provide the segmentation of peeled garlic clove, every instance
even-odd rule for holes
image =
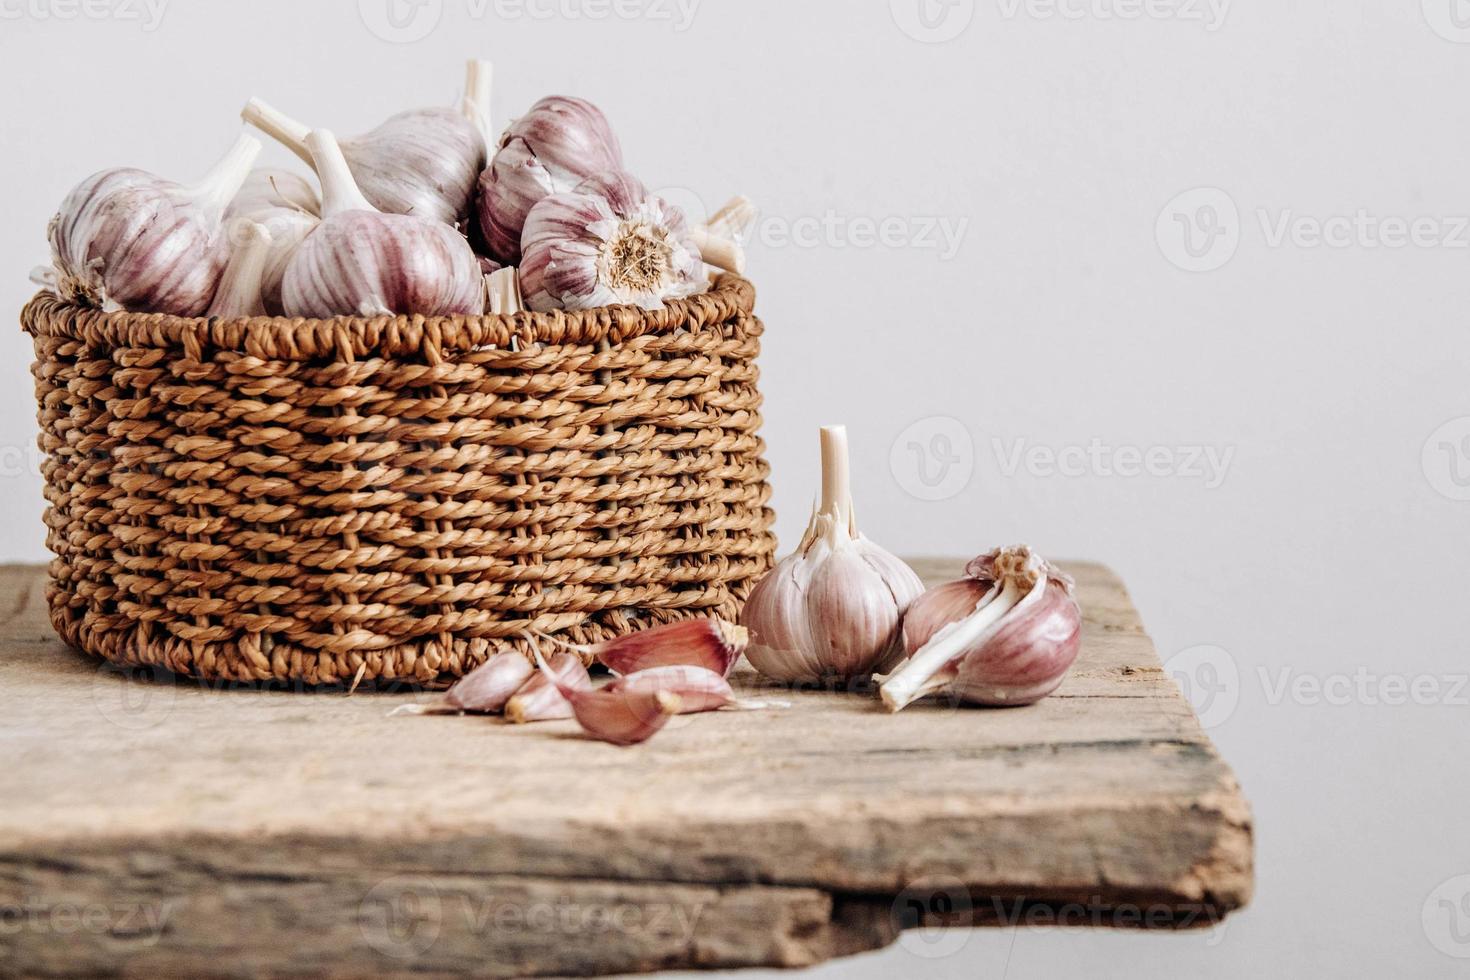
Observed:
[[[617,674],[626,675],[661,667],[690,666],[704,668],[723,678],[729,675],[749,643],[749,634],[746,629],[719,619],[697,619],[659,626],[613,639],[590,649],[596,659]]]
[[[232,237],[237,239],[216,294],[206,315],[225,318],[262,316],[266,314],[263,292],[263,279],[273,246],[271,234],[262,224],[246,221],[232,227]]]
[[[615,680],[603,690],[630,696],[653,694],[661,691],[673,694],[679,698],[681,715],[718,710],[736,703],[735,693],[724,676],[706,668],[690,666],[664,666],[642,670]]]
[[[461,711],[492,713],[500,711],[533,674],[535,667],[527,658],[512,650],[492,655],[484,664],[467,674],[446,693],[445,700],[450,707]]]
[[[783,560],[756,586],[740,617],[753,636],[746,657],[763,676],[785,682],[855,679],[883,671],[903,656],[900,625],[905,611],[924,590],[916,574],[904,563],[857,532],[850,487],[847,435],[842,426],[822,429],[823,482],[822,501],[797,551]]]
[[[453,226],[462,224],[468,217],[477,180],[486,162],[486,143],[479,126],[460,109],[430,108],[399,112],[367,134],[341,141],[341,151],[364,196],[380,211],[429,219]],[[282,143],[309,164],[316,165],[308,140],[311,129],[258,99],[251,99],[241,114],[243,119]]]
[[[966,571],[976,577],[932,590],[913,604],[907,617],[904,636],[911,657],[879,685],[884,704],[894,712],[926,695],[946,690],[963,702],[997,706],[1029,704],[1044,698],[1061,684],[1080,651],[1080,612],[1072,595],[1072,580],[1025,546],[997,550],[972,562]]]
[[[579,656],[563,653],[552,656],[546,671],[537,671],[505,705],[504,712],[507,721],[518,724],[567,719],[575,717],[571,704],[559,691],[553,677],[580,690],[590,690],[592,686],[591,677]]]
[[[521,262],[525,223],[533,207],[548,195],[570,192],[582,181],[598,173],[622,168],[622,153],[618,140],[601,111],[587,100],[554,95],[539,101],[523,116],[513,122],[501,137],[490,164],[479,179],[478,218],[482,235],[491,255],[504,264],[515,265]]]
[[[197,185],[183,186],[135,169],[115,169],[94,174],[70,192],[48,229],[60,298],[101,308],[197,316],[209,309],[230,252],[222,232],[224,212],[246,178],[262,145],[252,137],[243,134],[225,158]]]
[[[549,196],[535,205],[526,221],[520,270],[522,291],[530,309],[541,312],[563,309],[576,310],[625,304],[651,309],[661,308],[665,300],[691,295],[705,288],[701,256],[681,209],[650,193],[636,177],[618,170],[591,177],[570,192]]]
[[[283,282],[283,305],[287,315],[309,317],[348,315],[420,314],[424,316],[483,313],[485,294],[479,262],[465,239],[451,227],[431,219],[379,212],[360,194],[333,134],[319,130],[306,139],[316,159],[323,190],[323,222],[304,240],[290,260]]]

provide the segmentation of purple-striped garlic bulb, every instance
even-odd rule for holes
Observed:
[[[798,682],[863,679],[894,666],[903,656],[901,624],[910,604],[924,591],[921,581],[908,565],[858,532],[850,486],[848,443],[845,428],[836,425],[821,430],[823,481],[821,502],[796,552],[785,558],[756,586],[739,619],[751,634],[746,656],[753,667],[768,678],[784,682]]]
[[[323,221],[301,244],[287,266],[282,289],[286,315],[308,317],[399,314],[442,315],[483,313],[484,302],[483,278],[478,260],[464,237],[451,226],[424,217],[380,212],[369,203],[355,183],[339,144],[329,131],[315,131],[307,138],[323,188]]]
[[[228,154],[196,185],[184,186],[136,169],[114,169],[93,174],[69,193],[48,227],[58,295],[65,300],[106,309],[198,316],[206,311],[214,296],[230,252],[223,230],[224,213],[245,180],[261,148],[259,141],[243,133]]]
[[[468,92],[460,108],[437,107],[399,112],[366,134],[341,141],[341,150],[363,195],[380,211],[426,218],[459,227],[467,227],[478,177],[486,166],[489,68],[484,62],[470,62]],[[307,141],[311,129],[258,99],[251,99],[241,114],[243,119],[282,143],[309,164],[313,164],[313,155]]]
[[[530,211],[524,231],[524,252],[520,268],[522,293],[529,308],[536,311],[575,310],[623,304],[658,310],[666,300],[692,295],[707,286],[702,259],[682,210],[648,191],[638,179],[622,171],[610,171],[588,178],[569,192],[547,196]]]
[[[929,590],[909,608],[904,621],[904,640],[910,658],[880,683],[883,703],[895,713],[925,695],[947,691],[962,702],[995,706],[1020,706],[1041,700],[1059,687],[1079,653],[1081,613],[1073,597],[1072,579],[1024,545],[996,550],[973,560],[965,571],[968,578]]]
[[[596,174],[623,168],[623,159],[619,142],[600,109],[585,100],[560,95],[541,99],[502,133],[490,164],[479,178],[478,219],[482,236],[491,256],[505,265],[520,264],[526,220],[534,206],[549,195],[570,192],[584,180]]]
[[[214,298],[207,312],[207,316],[227,318],[263,316],[267,313],[263,295],[263,281],[267,265],[273,252],[272,235],[263,224],[243,220],[231,227],[232,251]]]
[[[269,234],[270,245],[262,275],[261,292],[265,314],[281,316],[284,312],[282,288],[286,268],[302,241],[320,224],[321,204],[317,191],[306,179],[288,171],[258,168],[253,171],[226,213],[225,218],[232,242],[238,244],[242,236],[241,228],[253,224],[263,225]]]

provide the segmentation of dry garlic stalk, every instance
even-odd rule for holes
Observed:
[[[893,712],[928,694],[947,691],[968,703],[999,706],[1032,704],[1055,691],[1077,657],[1080,644],[1080,612],[1072,595],[1073,583],[1069,577],[1025,546],[999,549],[976,559],[966,569],[968,578],[931,590],[911,605],[904,624],[905,643],[911,658],[881,683],[881,699]]]
[[[621,171],[609,171],[582,182],[573,191],[544,198],[532,209],[526,221],[523,240],[524,254],[520,271],[525,300],[533,311],[576,310],[624,304],[657,310],[666,300],[692,295],[705,287],[701,254],[681,209],[650,193],[638,179]]]
[[[751,631],[752,641],[746,657],[765,676],[785,682],[864,677],[890,668],[903,655],[901,625],[903,614],[924,589],[918,577],[906,564],[861,535],[857,530],[850,491],[847,437],[843,426],[822,429],[823,488],[821,503],[796,553],[784,559],[755,589],[740,620]]]

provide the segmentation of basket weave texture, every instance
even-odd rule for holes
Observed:
[[[527,654],[537,632],[584,645],[648,625],[701,616],[734,617],[775,552],[755,364],[762,330],[749,281],[727,275],[708,292],[654,312],[622,307],[571,313],[449,318],[205,319],[96,311],[41,293],[23,310],[22,325],[34,338],[51,568],[47,601],[61,638],[98,657],[214,679],[295,681],[313,685],[371,680],[443,684],[511,646]]]

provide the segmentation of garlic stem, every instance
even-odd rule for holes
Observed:
[[[188,189],[188,195],[212,221],[218,221],[238,193],[248,177],[262,148],[260,141],[247,133],[242,133],[230,150],[202,179]]]
[[[822,496],[818,514],[831,516],[834,529],[848,530],[854,537],[853,518],[853,504],[851,495],[849,450],[846,426],[828,426],[820,430],[822,466]]]
[[[241,221],[237,233],[241,237],[229,261],[214,299],[206,315],[220,317],[237,317],[260,316],[266,313],[262,290],[263,277],[270,258],[273,242],[268,229],[263,225],[253,221]]]
[[[942,629],[893,674],[881,683],[882,701],[891,713],[899,711],[915,700],[947,685],[950,679],[939,675],[950,662],[972,647],[981,644],[997,631],[1006,615],[1024,604],[1037,601],[1045,591],[1049,579],[1042,574],[1027,592],[1012,579],[1007,581],[997,596],[993,590],[979,602],[975,613]]]
[[[324,219],[346,211],[379,211],[364,196],[355,181],[335,136],[329,130],[315,130],[306,137],[306,143],[322,187],[322,215]]]
[[[468,62],[464,101],[462,105],[462,112],[480,131],[484,137],[488,153],[492,156],[496,148],[496,135],[492,127],[491,102],[493,75],[492,62],[481,59],[472,59]]]
[[[276,140],[295,153],[308,165],[313,165],[314,161],[307,142],[311,129],[257,98],[251,98],[241,113],[242,119]]]
[[[691,229],[691,236],[702,257],[706,263],[736,274],[742,274],[745,270],[745,258],[743,249],[734,241],[713,233],[709,228],[696,228]]]

